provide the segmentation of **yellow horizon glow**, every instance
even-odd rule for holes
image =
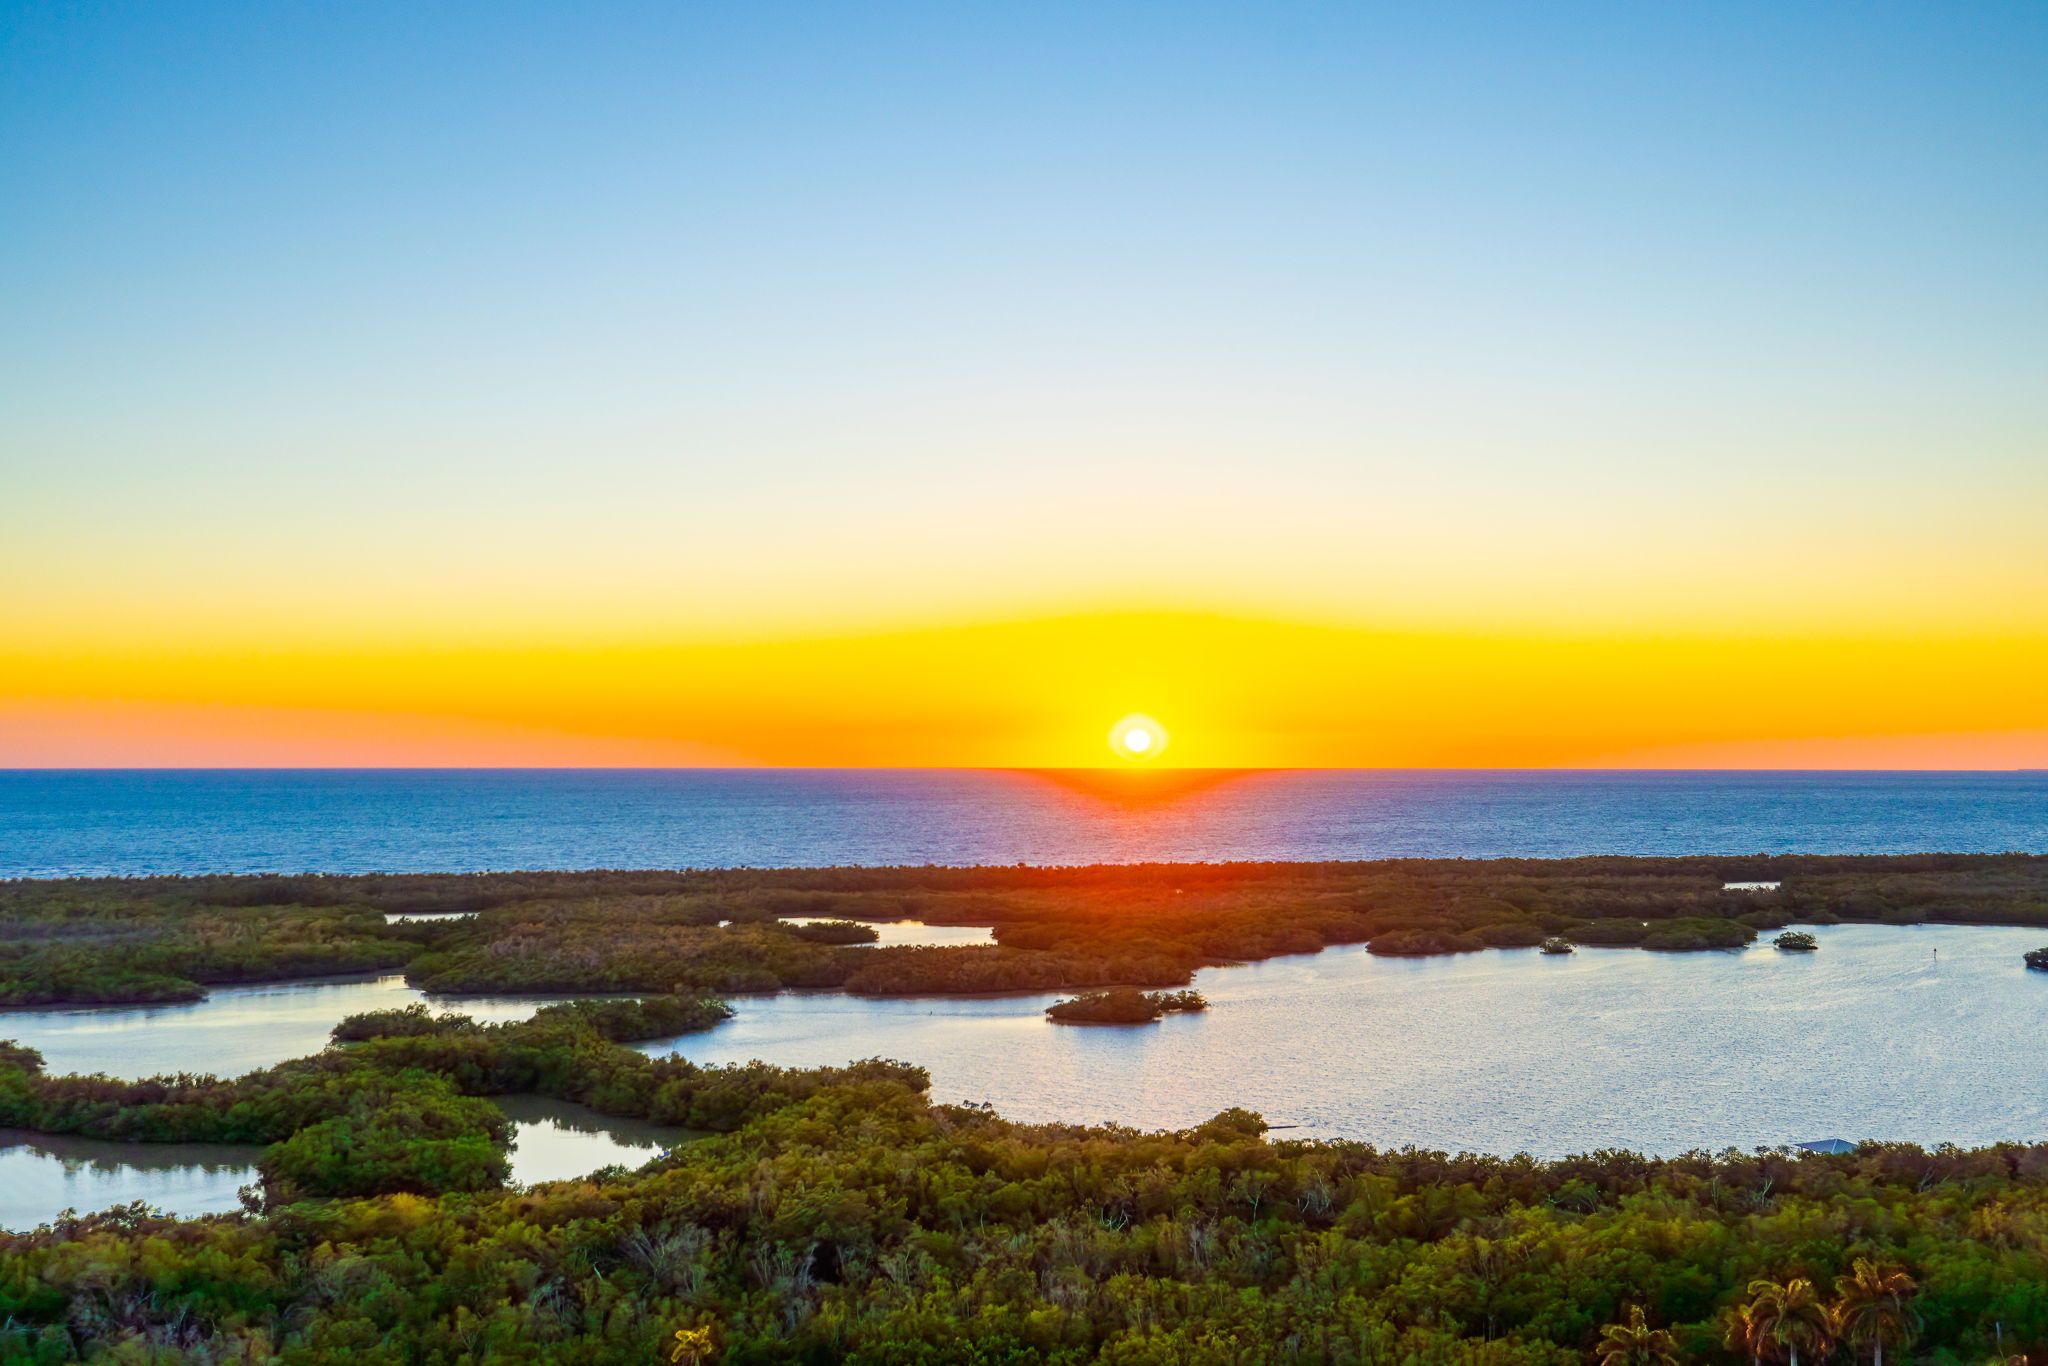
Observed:
[[[1174,768],[1475,767],[1987,768],[2048,766],[2048,731],[2037,700],[2048,644],[2037,637],[1888,638],[1407,633],[1191,613],[1127,612],[783,640],[464,647],[235,648],[0,646],[0,764],[11,766],[488,766],[1091,767],[1135,762],[1103,753],[1103,717],[1126,715],[1129,698],[1176,718],[1170,756],[1163,726],[1145,763]]]

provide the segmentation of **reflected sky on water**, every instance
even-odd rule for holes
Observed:
[[[993,929],[985,926],[928,925],[917,921],[906,920],[894,922],[862,922],[877,931],[876,947],[901,947],[991,945],[995,943]],[[780,917],[785,923],[799,925],[839,921],[844,917],[793,917]]]
[[[2048,1007],[2048,973],[2025,970],[2020,954],[2048,942],[2048,930],[1941,926],[1818,926],[1819,953],[1794,955],[1770,948],[1768,934],[1746,951],[1664,955],[1636,949],[1583,949],[1568,958],[1501,950],[1431,959],[1378,959],[1353,946],[1199,973],[1211,1010],[1129,1028],[1063,1029],[1041,1014],[1058,995],[872,1000],[820,993],[742,1000],[738,1017],[709,1033],[642,1046],[712,1064],[761,1059],[811,1067],[882,1055],[927,1066],[939,1100],[989,1100],[1007,1117],[1037,1121],[1112,1121],[1150,1128],[1192,1125],[1229,1106],[1247,1106],[1304,1138],[1357,1138],[1385,1145],[1557,1155],[1614,1146],[1667,1154],[1698,1147],[1774,1145],[1833,1136],[1966,1143],[2048,1138],[2048,1061],[2037,1041]]]
[[[0,1035],[42,1051],[50,1072],[102,1072],[125,1079],[186,1071],[231,1076],[318,1052],[327,1045],[332,1028],[344,1017],[362,1012],[397,1008],[423,1001],[438,1010],[459,1012],[489,1023],[525,1019],[541,1006],[566,999],[560,996],[429,998],[395,974],[374,978],[217,988],[202,1002],[159,1006],[16,1010],[0,1012]]]
[[[517,1124],[510,1179],[519,1184],[575,1179],[613,1164],[635,1169],[675,1146],[703,1137],[701,1132],[606,1115],[587,1106],[546,1097],[524,1095],[495,1098],[498,1105]]]
[[[872,1000],[822,992],[736,999],[737,1017],[709,1032],[643,1046],[713,1064],[754,1059],[805,1067],[885,1055],[929,1067],[940,1100],[990,1100],[1010,1118],[1179,1127],[1243,1105],[1302,1136],[1546,1155],[1622,1145],[1655,1152],[1862,1137],[1968,1143],[2048,1137],[2048,1065],[2036,1043],[2048,1003],[2048,974],[2025,970],[2020,955],[2048,943],[2048,930],[1949,926],[1816,928],[1820,952],[1787,955],[1761,941],[1746,951],[1688,954],[1587,948],[1565,958],[1498,950],[1434,959],[1377,959],[1353,946],[1199,973],[1211,1010],[1134,1028],[1062,1029],[1042,1016],[1056,995]],[[131,1077],[180,1068],[230,1074],[318,1050],[341,1016],[421,999],[394,976],[373,981],[227,990],[195,1005],[139,1009],[6,1012],[0,1031],[44,1050],[54,1072],[97,1069]],[[522,1019],[550,997],[435,1002],[489,1019]]]
[[[187,1217],[239,1210],[239,1188],[258,1179],[254,1164],[263,1149],[257,1146],[195,1143],[148,1144],[0,1129],[0,1229],[23,1230],[51,1221],[67,1208],[87,1213],[140,1200],[165,1211]]]
[[[87,1213],[140,1200],[167,1213],[189,1217],[238,1211],[242,1186],[255,1184],[262,1146],[189,1143],[132,1143],[0,1128],[0,1229],[24,1230],[49,1222],[68,1209]],[[702,1132],[607,1116],[586,1106],[538,1096],[496,1097],[496,1104],[516,1123],[510,1180],[522,1184],[579,1178],[613,1164],[635,1169],[676,1146],[704,1137]]]

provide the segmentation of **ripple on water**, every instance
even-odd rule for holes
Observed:
[[[938,1100],[988,1100],[1013,1119],[1183,1127],[1236,1104],[1300,1128],[1298,1136],[1546,1155],[1618,1146],[1653,1152],[1777,1144],[1833,1136],[1973,1144],[2048,1136],[2048,1068],[2035,1041],[2048,1004],[2048,974],[2026,971],[2019,955],[2048,939],[2048,931],[2006,927],[1817,927],[1820,953],[1779,954],[1765,942],[1741,952],[1671,955],[1628,949],[1583,949],[1568,958],[1505,950],[1435,959],[1379,959],[1351,947],[1198,973],[1212,1009],[1136,1029],[1063,1029],[1042,1017],[1054,995],[874,1000],[824,993],[742,999],[737,1018],[709,1032],[646,1046],[711,1064],[752,1060],[807,1067],[885,1055],[929,1067]],[[7,1012],[0,1033],[44,1050],[52,1069],[134,1076],[184,1069],[233,1074],[318,1050],[343,1015],[424,999],[396,979],[229,989],[195,1005],[137,1009]],[[435,1002],[489,1019],[522,1019],[548,997]]]
[[[1185,1127],[1235,1104],[1302,1128],[1294,1136],[1550,1156],[1614,1146],[1665,1154],[1701,1147],[1774,1145],[1837,1135],[1970,1144],[2048,1136],[2048,1070],[2035,1039],[2048,1006],[2048,974],[2027,972],[2019,958],[2048,932],[2010,928],[1819,926],[1820,953],[1786,955],[1760,943],[1735,953],[1659,954],[1633,949],[1583,949],[1567,958],[1507,950],[1432,959],[1381,959],[1353,946],[1197,974],[1212,1009],[1132,1029],[1059,1029],[1041,1016],[1054,994],[972,999],[864,1000],[835,995],[788,995],[743,1001],[738,1018],[710,1033],[645,1046],[710,1064],[749,1060],[810,1067],[886,1055],[930,1068],[937,1100],[989,1100],[1007,1117],[1035,1121],[1112,1121],[1147,1127]]]

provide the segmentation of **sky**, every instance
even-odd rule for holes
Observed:
[[[2048,13],[2040,4],[647,4],[0,4],[0,766],[1112,764],[1111,726],[1143,712],[1172,735],[1153,763],[1199,766],[2048,767]]]

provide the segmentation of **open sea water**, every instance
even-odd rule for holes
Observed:
[[[1210,773],[1162,770],[1102,774],[985,770],[0,770],[0,877],[326,871],[339,873],[542,869],[1360,859],[1401,856],[1462,857],[2048,850],[2048,772],[1798,772],[1301,770]]]

